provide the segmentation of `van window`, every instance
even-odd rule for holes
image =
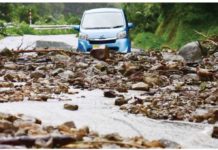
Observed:
[[[116,12],[103,12],[101,13],[88,13],[84,15],[81,26],[86,29],[100,29],[115,28],[119,28],[125,26],[125,23],[124,18],[122,13]]]

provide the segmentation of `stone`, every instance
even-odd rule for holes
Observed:
[[[218,52],[217,52],[213,54],[217,59],[218,57]]]
[[[69,132],[72,128],[76,128],[75,123],[72,121],[68,121],[70,122],[66,122],[58,126],[58,129],[62,131]]]
[[[65,109],[73,111],[78,110],[79,106],[78,108],[78,105],[68,104],[64,104],[64,109]]]
[[[188,64],[189,63],[199,63],[202,59],[203,55],[200,45],[198,41],[193,41],[195,42],[191,42],[187,44],[180,48],[178,54],[182,56]]]
[[[8,132],[10,130],[15,130],[16,129],[11,122],[10,122],[6,120],[0,120],[0,133],[4,132]]]
[[[218,126],[214,126],[213,129],[212,136],[213,138],[217,138],[218,140]]]
[[[14,82],[19,80],[19,78],[17,74],[11,73],[7,73],[6,75],[5,73],[4,79],[5,81],[9,81]]]
[[[0,82],[0,88],[5,87],[13,87],[15,85],[11,82]]]
[[[0,56],[12,57],[14,54],[12,51],[6,48],[4,48],[4,49],[0,51]]]
[[[120,97],[115,100],[115,105],[120,106],[125,105],[123,104],[127,104],[127,102],[124,97]]]
[[[116,93],[114,91],[108,90],[110,91],[104,91],[104,97],[113,98],[117,97],[116,96]]]
[[[62,68],[58,68],[56,69],[53,71],[52,71],[51,75],[54,76],[58,75],[60,73],[64,72],[64,69]]]
[[[105,49],[95,49],[91,50],[90,55],[95,58],[101,60],[105,60],[109,58],[109,49],[107,48]]]
[[[182,146],[177,143],[176,142],[164,139],[160,139],[159,141],[163,144],[164,148],[175,149],[180,149],[181,147]]]
[[[58,54],[54,56],[51,56],[51,60],[54,62],[62,62],[69,63],[69,62],[71,58],[69,56],[65,55]]]
[[[83,68],[83,69],[88,67],[88,64],[87,63],[79,62],[76,64],[77,67],[82,68]]]
[[[144,79],[143,79],[145,83],[146,83],[151,86],[157,85],[161,85],[162,83],[162,82],[159,75],[152,73],[144,73]]]
[[[61,78],[62,79],[67,80],[67,81],[74,77],[75,74],[71,71],[69,70],[67,70],[63,72],[58,74]]]
[[[45,78],[47,76],[43,73],[45,72],[39,71],[35,71],[31,73],[30,76],[32,78],[37,78],[35,79],[41,78]]]
[[[131,88],[134,90],[138,90],[147,91],[149,90],[149,85],[143,82],[139,82],[135,84],[133,84]]]
[[[12,62],[7,62],[9,63],[5,63],[4,66],[5,69],[13,70],[17,69],[17,65],[16,64]]]
[[[165,52],[160,53],[162,54],[164,60],[166,61],[170,61],[183,62],[184,60],[185,59],[181,56],[176,54]]]

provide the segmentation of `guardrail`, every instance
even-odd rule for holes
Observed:
[[[29,26],[37,30],[41,30],[54,29],[73,29],[73,26],[75,25],[31,25]]]
[[[35,29],[36,30],[43,30],[58,29],[73,29],[74,25],[30,25],[30,27]],[[7,28],[17,27],[15,26],[18,26],[13,24],[13,23],[7,23],[3,25]]]

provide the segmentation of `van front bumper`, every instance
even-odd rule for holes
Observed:
[[[117,51],[121,53],[126,53],[131,52],[131,43],[129,39],[130,38],[125,38],[121,39],[117,39],[103,40],[93,40],[89,39],[89,40],[82,39],[78,39],[78,46],[77,50],[83,52],[89,52],[93,49],[93,45],[104,45],[110,49],[116,50]]]

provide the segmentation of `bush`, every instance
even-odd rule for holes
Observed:
[[[5,22],[1,20],[0,21],[0,35],[4,36],[5,34],[6,36],[6,29]]]
[[[161,45],[164,41],[165,40],[160,37],[155,35],[155,34],[148,32],[144,32],[146,33],[140,33],[136,35],[134,40],[133,43],[134,41],[134,46],[144,49],[158,49],[162,46]]]

